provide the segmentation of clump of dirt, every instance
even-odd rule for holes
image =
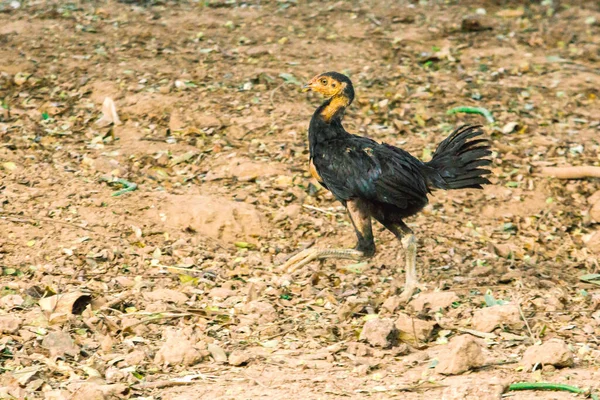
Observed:
[[[499,398],[511,382],[559,382],[598,391],[600,321],[598,179],[559,180],[537,174],[543,166],[598,165],[600,154],[598,109],[600,93],[600,8],[596,2],[459,2],[350,2],[115,1],[111,2],[0,0],[0,397],[39,399],[157,399],[286,397],[291,398]],[[424,212],[407,221],[419,239],[418,269],[425,287],[408,305],[399,303],[398,283],[403,279],[402,245],[388,232],[376,228],[377,255],[365,265],[333,260],[307,265],[290,277],[281,276],[275,267],[295,251],[312,246],[353,246],[354,232],[342,206],[313,181],[308,171],[306,131],[311,114],[322,99],[301,93],[299,86],[316,74],[331,70],[343,71],[353,79],[357,97],[344,119],[347,130],[401,147],[425,159],[459,123],[483,123],[494,150],[491,184],[480,191],[435,192]],[[491,125],[481,115],[445,113],[456,106],[486,107],[496,121]],[[563,393],[520,392],[514,398],[559,398]]]

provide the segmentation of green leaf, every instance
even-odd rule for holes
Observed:
[[[49,118],[49,114],[47,112],[43,112],[41,116],[42,116],[42,120],[48,120]]]
[[[299,85],[301,85],[301,82],[295,77],[291,74],[287,73],[280,73],[279,76],[280,78],[284,79],[285,82],[294,84]]]
[[[180,274],[182,275],[179,275],[180,282],[186,284],[184,283],[189,283],[193,285],[195,285],[198,283],[199,279],[196,277],[184,274]]]
[[[255,245],[251,243],[245,242],[239,241],[241,242],[235,242],[234,245],[239,248],[252,249],[256,247]]]
[[[487,307],[489,307],[493,306],[497,304],[496,300],[492,294],[491,294],[488,293],[484,295],[484,299]]]
[[[581,276],[578,278],[582,281],[593,284],[600,285],[600,274],[588,274],[586,275]]]

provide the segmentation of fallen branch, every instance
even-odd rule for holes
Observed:
[[[540,172],[542,175],[555,177],[559,179],[582,179],[591,177],[596,178],[600,178],[600,167],[592,166],[566,166],[564,167],[546,167],[541,169]]]
[[[508,387],[508,391],[527,390],[545,390],[564,391],[581,394],[586,394],[590,396],[593,400],[599,400],[598,396],[594,394],[590,394],[588,390],[581,389],[574,386],[563,384],[548,383],[536,382],[521,382],[519,383],[512,384]]]

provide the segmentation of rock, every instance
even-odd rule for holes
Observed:
[[[397,340],[397,332],[392,320],[386,319],[373,318],[367,321],[364,325],[359,339],[367,342],[371,345],[386,348],[391,347]]]
[[[439,362],[435,368],[435,372],[447,375],[453,375],[462,373],[472,368],[481,366],[484,362],[484,356],[480,345],[471,335],[464,335],[453,338],[450,342],[448,349],[439,356]]]
[[[198,350],[194,348],[194,343],[182,332],[176,329],[171,328],[164,331],[165,342],[161,348],[156,354],[154,362],[161,365],[177,365],[182,364],[186,366],[189,366],[194,364],[201,360],[202,356]]]
[[[214,127],[212,128],[218,128],[222,126],[222,122],[216,117],[211,115],[203,114],[196,114],[192,116],[194,124],[201,129]]]
[[[398,296],[389,296],[382,305],[381,307],[382,311],[387,311],[390,313],[394,313],[394,312],[399,306],[402,302],[402,299]]]
[[[600,190],[598,190],[589,197],[587,199],[588,204],[592,206],[600,202]]]
[[[268,233],[264,216],[258,211],[256,207],[250,204],[232,201],[222,197],[207,195],[174,195],[158,192],[155,196],[154,207],[147,211],[147,217],[163,225],[167,225],[172,229],[200,232],[204,235],[227,242],[233,242],[250,239],[258,236],[266,237]]]
[[[539,363],[542,367],[546,365],[552,365],[559,368],[572,366],[574,362],[573,354],[565,342],[561,340],[552,340],[550,341],[538,346],[532,346],[527,349],[523,356],[522,362],[528,369]]]
[[[61,331],[47,333],[42,342],[42,347],[43,347],[49,350],[51,358],[60,357],[67,355],[74,357],[79,354],[79,348],[74,342],[69,333]]]
[[[214,361],[218,363],[225,363],[229,360],[224,350],[219,346],[211,343],[212,344],[208,344],[207,349],[209,353],[210,353]]]
[[[594,222],[600,222],[600,201],[596,201],[594,205],[591,208],[589,212],[590,214],[590,216]]]
[[[280,210],[274,215],[273,220],[274,223],[283,221],[287,219],[294,220],[299,216],[301,211],[302,207],[296,204],[292,204],[287,206]]]
[[[418,312],[422,311],[426,308],[435,311],[449,307],[453,304],[452,303],[459,300],[458,296],[453,292],[431,292],[427,293],[420,293],[418,297],[410,302],[409,304],[414,310]]]
[[[415,318],[403,313],[399,313],[398,318],[395,322],[395,326],[399,331],[399,337],[401,341],[408,342],[414,342],[415,340],[425,342],[430,338],[436,322],[430,321],[426,321],[421,319]]]
[[[229,355],[228,359],[228,363],[233,366],[239,366],[247,364],[250,360],[251,356],[248,352],[244,352],[239,350],[235,350]]]
[[[484,332],[492,332],[497,327],[505,325],[511,327],[511,328],[522,327],[523,323],[520,316],[520,313],[517,306],[513,304],[507,304],[503,305],[497,305],[476,310],[471,322],[473,329]]]
[[[145,300],[152,301],[158,301],[171,302],[177,304],[181,304],[185,303],[188,299],[186,295],[178,291],[169,289],[158,289],[151,292],[144,293],[143,296]]]
[[[509,258],[513,252],[509,244],[498,244],[494,243],[493,245],[493,249],[496,254],[497,255],[503,258]]]
[[[10,315],[0,315],[0,333],[7,334],[11,334],[16,333],[22,324],[22,320],[20,318]]]
[[[274,307],[270,304],[265,302],[257,301],[251,301],[244,306],[243,311],[247,313],[257,314],[262,318],[257,322],[272,322],[274,321],[279,317]]]
[[[585,241],[585,245],[591,252],[596,254],[600,254],[600,231],[596,231],[590,236]]]

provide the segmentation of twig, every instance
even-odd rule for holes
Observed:
[[[316,211],[329,215],[335,216],[339,214],[339,213],[328,211],[324,209],[308,205],[304,204],[303,205],[302,207],[311,210]]]
[[[301,248],[294,252],[290,254],[282,260],[284,262],[288,260],[297,254],[313,246],[316,242],[317,241],[313,240],[305,245]]]
[[[165,319],[176,318],[181,318],[189,316],[193,316],[195,314],[187,313],[181,313],[177,314],[173,313],[160,313],[162,314],[153,315],[149,317],[143,319],[133,324],[127,326],[125,329],[130,329],[136,326]]]
[[[133,291],[129,290],[124,292],[119,296],[106,303],[96,311],[99,312],[104,311],[111,308],[117,304],[118,304],[124,301],[128,298],[133,295]]]
[[[600,167],[594,166],[565,166],[563,167],[546,167],[541,169],[540,172],[542,175],[555,177],[559,179],[582,179],[591,177],[596,178],[600,178]]]
[[[51,218],[39,217],[34,217],[36,218],[19,215],[27,218],[19,218],[10,215],[18,215],[20,214],[15,214],[3,211],[0,211],[0,214],[4,214],[6,216],[0,216],[0,219],[4,219],[12,222],[21,223],[27,223],[35,226],[38,221],[50,222],[54,223],[78,228],[93,232],[94,231],[90,228],[73,223],[59,220],[55,220]]]
[[[142,382],[132,385],[131,388],[135,390],[156,389],[170,387],[190,385],[198,382],[193,379],[198,378],[198,377],[204,380],[211,379],[213,380],[217,378],[213,376],[209,376],[202,374],[196,374],[187,377],[172,379],[174,380],[162,380],[151,382]]]
[[[494,119],[490,111],[482,107],[459,106],[448,110],[446,114],[449,115],[460,113],[479,114],[484,116],[489,123],[494,123]]]
[[[269,98],[270,102],[272,107],[275,107],[273,100],[274,95],[277,90],[284,86],[284,85],[289,82],[284,81],[284,82],[279,85],[271,91]]]
[[[513,295],[513,299],[518,309],[522,319],[524,320],[526,326],[531,339],[535,343],[536,341],[529,324],[526,317],[525,316],[520,304],[520,303]]]

